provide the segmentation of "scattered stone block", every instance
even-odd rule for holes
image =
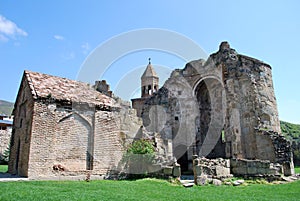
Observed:
[[[173,167],[172,167],[166,166],[168,167],[164,167],[163,172],[165,175],[172,175],[173,169]]]
[[[233,186],[238,186],[244,183],[246,181],[242,180],[235,180],[237,181],[232,182]]]
[[[187,183],[182,185],[187,188],[195,186],[194,185],[194,183]]]
[[[217,179],[213,179],[212,181],[213,185],[218,186],[222,185],[222,181]]]
[[[295,174],[294,169],[294,167],[292,163],[288,161],[286,162],[284,162],[283,165],[283,172],[285,176],[290,176],[294,174]]]
[[[173,176],[176,177],[180,177],[181,175],[181,170],[180,165],[175,165],[173,168]]]
[[[196,183],[197,185],[201,185],[202,186],[207,184],[207,176],[205,175],[201,175],[203,176],[197,176]]]
[[[230,182],[224,182],[225,185],[232,185],[232,183]]]

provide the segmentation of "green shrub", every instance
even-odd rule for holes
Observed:
[[[290,141],[292,145],[293,155],[294,164],[299,166],[300,164],[300,125],[296,124],[288,123],[289,122],[280,121],[281,130],[283,135]]]
[[[10,143],[4,151],[0,158],[0,164],[4,164],[7,165],[9,160],[10,150]]]
[[[153,164],[155,156],[155,148],[153,142],[153,141],[146,139],[140,139],[135,141],[128,147],[128,148],[123,160],[126,164],[128,172],[132,179],[133,178],[139,178],[147,176],[147,175],[149,171],[149,167]]]
[[[154,154],[155,150],[153,143],[153,141],[146,139],[140,139],[135,141],[128,147],[127,152],[127,153],[138,154]]]

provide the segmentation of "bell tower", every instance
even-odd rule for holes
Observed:
[[[159,89],[159,78],[156,73],[154,69],[151,64],[151,58],[149,58],[149,62],[141,78],[141,97],[143,98],[151,96],[154,93]]]
[[[149,62],[144,72],[141,77],[141,98],[139,98],[131,99],[132,103],[132,108],[136,109],[138,118],[139,117],[142,117],[143,113],[143,108],[145,103],[153,94],[154,93],[158,91],[159,87],[159,78],[151,64],[151,58],[149,58]]]

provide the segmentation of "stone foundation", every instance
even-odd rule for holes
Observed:
[[[198,158],[198,156],[194,156],[193,163],[194,178],[195,184],[199,185],[203,185],[205,184],[204,179],[206,182],[207,178],[221,179],[224,178],[233,177],[230,173],[230,160],[228,159],[219,158],[215,159],[209,159],[202,157],[203,158]]]
[[[278,164],[274,164],[267,160],[257,160],[237,159],[231,159],[230,162],[231,165],[230,170],[231,168],[231,173],[237,176],[261,176],[278,175],[278,176],[283,173],[282,166],[283,165]]]

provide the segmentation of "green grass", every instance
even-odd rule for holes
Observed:
[[[295,172],[296,174],[300,174],[300,167],[295,167]]]
[[[189,188],[185,188],[181,186],[172,185],[166,181],[153,179],[142,179],[144,180],[128,181],[109,181],[107,180],[87,182],[83,181],[43,181],[1,182],[0,185],[0,200],[28,200],[32,201],[37,200],[85,200],[170,200],[254,200],[299,200],[300,196],[300,181],[287,184],[275,185],[259,185],[255,184],[246,186],[240,186],[236,187],[230,186],[200,186]]]
[[[7,172],[8,168],[8,166],[6,165],[0,165],[0,172]]]

